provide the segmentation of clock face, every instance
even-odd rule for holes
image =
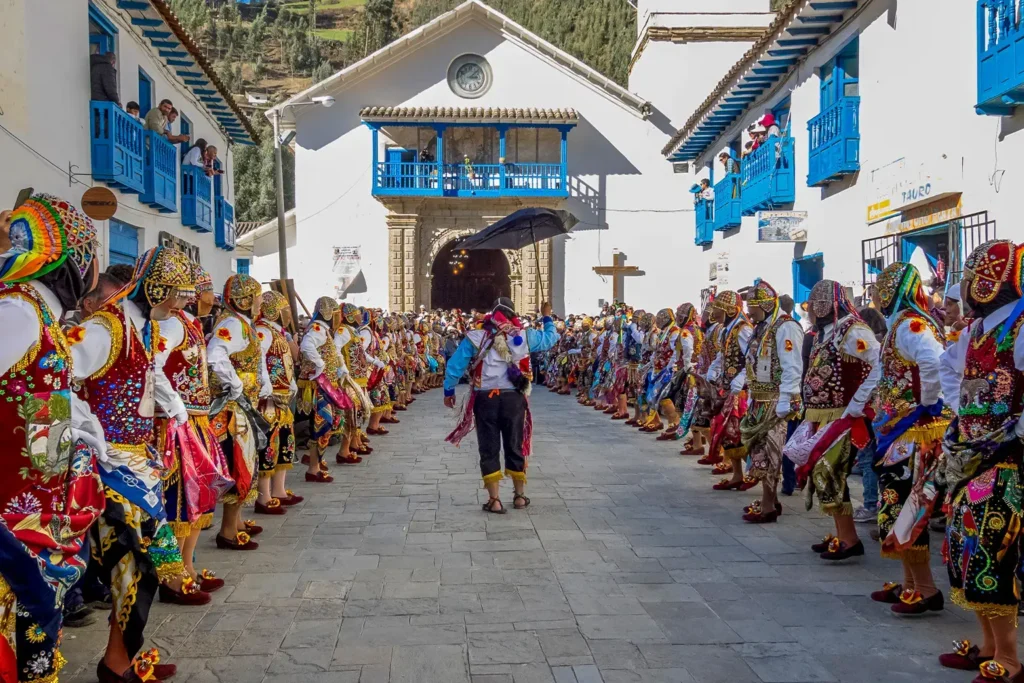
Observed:
[[[478,92],[485,85],[486,77],[482,69],[479,64],[472,62],[465,63],[457,70],[456,77],[456,81],[461,88],[467,92],[472,93]]]

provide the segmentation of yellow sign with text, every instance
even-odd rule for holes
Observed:
[[[886,219],[899,213],[899,211],[891,209],[891,199],[886,199],[879,202],[872,204],[867,207],[867,223],[872,224]]]

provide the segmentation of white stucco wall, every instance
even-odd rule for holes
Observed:
[[[867,207],[886,197],[895,181],[908,182],[921,178],[944,179],[934,183],[936,193],[942,189],[962,192],[963,214],[986,210],[997,223],[998,237],[1021,241],[1024,231],[1018,218],[1019,194],[1015,190],[1024,178],[1024,112],[1005,118],[975,115],[976,81],[975,7],[973,2],[948,3],[939,14],[930,0],[901,0],[898,5],[877,0],[808,58],[786,82],[750,110],[749,114],[708,151],[702,161],[711,160],[729,140],[787,95],[791,95],[792,133],[796,140],[796,199],[793,209],[808,212],[809,236],[806,245],[756,243],[756,218],[745,217],[740,230],[716,234],[712,248],[703,251],[689,246],[687,255],[707,283],[708,264],[725,253],[730,267],[728,288],[735,289],[762,277],[782,292],[793,292],[792,258],[822,252],[825,277],[852,286],[856,295],[862,291],[862,240],[885,234],[885,223],[867,224]],[[859,32],[860,36],[860,174],[824,189],[807,187],[808,147],[807,121],[819,112],[819,67]],[[682,192],[706,172],[678,176],[677,189]],[[692,238],[694,230],[691,216],[685,231]],[[894,172],[892,164],[901,160],[902,170]],[[715,172],[716,181],[722,177],[720,164]]]
[[[583,223],[573,231],[572,239],[555,249],[554,275],[564,272],[564,296],[555,305],[565,311],[591,310],[600,298],[611,299],[612,283],[592,273],[593,265],[611,265],[614,248],[628,254],[628,264],[639,266],[647,275],[626,280],[626,299],[644,307],[676,305],[683,293],[700,285],[696,274],[680,268],[679,256],[691,241],[690,214],[672,212],[691,208],[689,197],[659,152],[672,131],[667,122],[646,121],[529,47],[500,33],[474,18],[339,93],[333,108],[306,107],[298,110],[296,168],[298,244],[289,251],[289,269],[304,300],[333,292],[337,277],[332,271],[333,246],[359,246],[369,292],[351,297],[356,304],[388,306],[387,235],[384,207],[371,196],[371,132],[359,121],[358,110],[367,105],[576,108],[582,120],[569,135],[568,161],[573,196],[566,205]],[[466,101],[453,94],[446,81],[447,66],[459,55],[472,52],[486,56],[494,73],[494,86],[481,98]],[[256,259],[252,271],[262,280],[277,272],[276,255]],[[659,93],[637,93],[652,99]]]
[[[60,196],[78,205],[83,192],[98,181],[92,181],[89,124],[90,83],[87,2],[48,3],[31,0],[0,0],[0,103],[0,122],[10,133],[0,132],[0,206],[12,205],[20,189],[28,186]],[[122,105],[138,98],[138,71],[140,67],[154,80],[154,106],[163,98],[171,99],[177,109],[192,122],[193,140],[200,136],[217,147],[226,169],[222,185],[229,201],[233,201],[233,164],[227,142],[214,121],[137,32],[113,0],[94,0],[94,4],[117,26],[117,67]],[[210,271],[216,283],[223,282],[231,272],[231,254],[215,247],[213,233],[201,234],[181,225],[179,213],[165,214],[139,202],[137,195],[115,191],[119,204],[116,219],[140,229],[140,251],[156,246],[162,230],[200,247],[203,265]],[[107,221],[96,223],[101,238],[101,266],[107,266]],[[67,165],[75,165],[76,181],[69,185]]]

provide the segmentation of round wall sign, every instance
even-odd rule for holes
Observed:
[[[480,97],[488,91],[493,81],[493,75],[490,65],[483,56],[472,54],[466,54],[455,59],[448,68],[448,79],[449,85],[453,92],[463,98],[472,99]]]
[[[118,204],[116,196],[110,189],[101,186],[98,186],[87,189],[81,198],[81,209],[89,218],[99,221],[104,221],[113,217],[116,213]]]

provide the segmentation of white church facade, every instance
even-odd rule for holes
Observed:
[[[593,269],[623,263],[640,271],[625,281],[625,301],[642,308],[674,307],[716,289],[740,289],[761,277],[800,301],[820,276],[840,280],[857,296],[891,260],[909,259],[941,279],[952,279],[970,248],[991,237],[1022,239],[1011,212],[1015,172],[1021,172],[1021,119],[1014,109],[1024,74],[1013,71],[1019,18],[987,15],[989,0],[944,2],[940,13],[932,0],[797,0],[779,14],[768,12],[769,0],[660,0],[639,0],[629,88],[623,88],[482,3],[471,0],[277,107],[284,128],[296,132],[296,207],[289,226],[288,267],[300,295],[334,293],[358,304],[403,311],[425,307],[483,307],[498,294],[509,294],[525,312],[549,298],[559,313],[590,311],[612,296],[612,282]],[[525,206],[568,211],[577,221],[570,234],[518,252],[459,252],[458,240]],[[267,234],[255,242],[251,272],[263,281],[278,276],[274,240]],[[770,112],[777,120],[778,134],[745,157],[750,127]],[[706,178],[715,197],[696,204],[690,189]],[[333,98],[333,107],[301,106],[323,97]],[[726,149],[737,160],[727,168],[717,160]]]

